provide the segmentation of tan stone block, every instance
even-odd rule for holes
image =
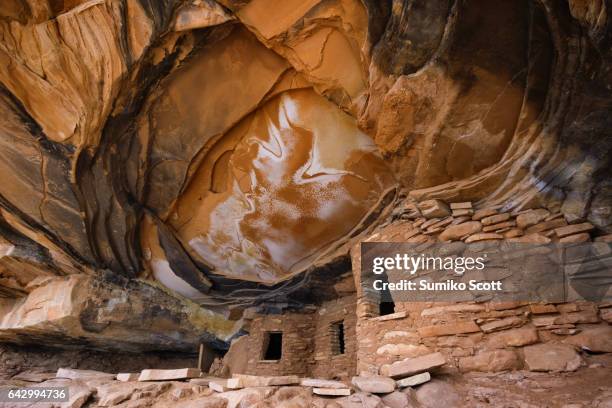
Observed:
[[[300,381],[300,385],[304,387],[319,388],[336,388],[340,389],[344,388],[348,388],[347,385],[342,382],[338,381],[319,379],[305,378]]]
[[[434,369],[442,366],[447,363],[444,357],[441,353],[437,352],[428,355],[396,362],[386,367],[381,367],[381,375],[388,376],[394,378],[402,378],[410,376]]]
[[[138,381],[158,381],[179,380],[193,378],[197,378],[201,376],[201,371],[196,368],[185,368],[181,369],[172,369],[168,370],[158,369],[146,369],[141,371]]]
[[[390,378],[383,376],[379,376],[376,375],[372,376],[356,376],[352,378],[352,383],[358,390],[375,394],[384,394],[392,392],[395,390],[396,384],[394,380]]]
[[[517,354],[512,350],[494,350],[492,351],[486,351],[470,357],[466,357],[459,359],[459,369],[463,372],[475,371],[490,372],[495,372],[515,369],[520,368],[520,361]]]
[[[370,319],[372,321],[384,321],[402,319],[407,317],[407,313],[405,311],[401,311],[392,314],[380,316],[375,317]]]
[[[520,326],[524,324],[524,320],[518,317],[514,316],[510,317],[504,319],[498,320],[480,325],[480,328],[483,332],[488,333],[509,328],[512,327],[516,327]]]
[[[480,222],[476,221],[469,221],[460,224],[454,225],[448,227],[440,234],[439,239],[442,241],[446,241],[457,240],[466,235],[470,235],[478,232],[482,230],[482,226]]]
[[[377,349],[376,354],[379,355],[390,355],[406,357],[415,357],[431,353],[431,350],[427,347],[423,345],[408,344],[402,343],[397,344],[387,344],[383,345]]]
[[[555,372],[570,371],[574,371],[580,367],[584,362],[572,345],[547,343],[529,346],[523,349],[526,367],[532,371],[551,371]]]
[[[503,234],[505,238],[512,238],[519,237],[523,235],[523,231],[519,229],[515,228],[514,228],[507,231]]]
[[[480,327],[473,321],[466,321],[462,322],[458,322],[438,325],[425,326],[417,329],[418,333],[423,337],[433,337],[467,333],[480,332]]]
[[[508,213],[501,213],[503,214],[498,214],[489,216],[482,219],[481,222],[483,226],[491,225],[496,224],[503,222],[504,222],[510,219],[510,214]]]
[[[472,216],[474,212],[472,209],[455,209],[457,210],[452,210],[452,216],[455,217]]]
[[[561,243],[582,243],[591,241],[590,234],[586,233],[580,233],[578,234],[570,235],[562,238],[558,241]]]
[[[468,202],[470,201],[466,202],[460,202],[450,203],[450,207],[452,210],[463,209],[472,209],[472,202]]]
[[[220,381],[224,380],[222,378],[214,377],[201,377],[199,378],[195,378],[189,379],[189,383],[198,385],[207,386],[212,381]]]
[[[476,211],[472,217],[472,220],[479,221],[483,219],[484,218],[492,216],[498,214],[498,211],[494,209],[488,208],[484,208],[486,209],[481,209]]]
[[[225,380],[216,380],[214,381],[210,381],[208,385],[209,388],[216,392],[221,393],[231,390],[227,386],[227,381]]]
[[[458,304],[445,306],[437,306],[421,310],[421,317],[425,317],[434,316],[442,314],[455,313],[475,313],[485,311],[486,309],[483,305],[479,304],[469,304],[462,303]]]
[[[542,314],[557,313],[557,309],[555,305],[549,304],[533,304],[529,305],[529,307],[531,314]]]
[[[535,326],[540,327],[548,326],[556,324],[557,319],[558,319],[562,316],[557,314],[558,315],[546,316],[542,316],[534,317],[532,318],[532,322]]]
[[[573,303],[564,303],[556,306],[559,312],[566,313],[576,312],[580,311],[580,309],[577,304]]]
[[[490,240],[500,240],[504,238],[503,235],[495,233],[477,233],[473,235],[471,235],[465,239],[465,242],[468,243],[483,241]]]
[[[535,209],[537,210],[532,210],[525,213],[521,214],[516,217],[516,221],[518,228],[524,229],[541,222],[545,220],[550,214],[549,210],[543,209]]]
[[[418,207],[424,217],[429,219],[432,218],[439,218],[448,216],[452,215],[449,206],[444,202],[440,200],[436,199],[431,199],[433,200],[428,200],[418,203]]]
[[[589,231],[593,230],[595,228],[591,223],[587,222],[585,223],[577,224],[556,228],[555,231],[556,236],[560,238],[571,235]]]
[[[352,392],[352,390],[348,388],[343,389],[335,388],[313,388],[313,393],[318,395],[327,396],[350,396]]]
[[[491,334],[486,341],[486,346],[489,348],[493,348],[518,347],[537,343],[539,339],[536,328],[532,328],[524,327],[525,328],[520,328],[502,331]]]
[[[429,372],[424,372],[419,374],[404,378],[396,381],[398,388],[413,387],[422,384],[431,380],[431,376]]]

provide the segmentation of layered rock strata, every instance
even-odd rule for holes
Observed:
[[[588,240],[588,233],[611,233],[610,151],[610,6],[604,1],[392,1],[288,1],[273,5],[268,1],[95,0],[57,1],[10,0],[0,6],[0,170],[9,180],[0,184],[0,290],[4,338],[16,340],[15,327],[47,327],[49,338],[56,338],[53,312],[31,320],[23,306],[36,300],[47,282],[72,292],[69,282],[102,282],[106,304],[122,303],[128,296],[143,307],[131,310],[147,321],[161,306],[184,331],[174,340],[156,340],[132,327],[130,319],[114,315],[114,322],[134,335],[125,337],[125,346],[194,347],[202,338],[226,342],[234,332],[217,321],[219,314],[237,321],[245,307],[256,305],[266,309],[296,308],[340,295],[350,249],[410,199],[422,203],[418,211],[441,219],[427,226],[427,235],[440,233],[447,223],[433,199],[457,202],[472,200],[475,210],[494,208],[497,212],[444,231],[443,239],[510,239],[538,228],[563,240]],[[120,347],[124,336],[106,335],[97,323],[72,325],[56,329],[72,341]],[[541,208],[557,218],[539,220],[538,214],[503,218],[530,208]],[[62,322],[84,315],[78,299],[73,308]],[[194,307],[202,320],[195,324],[181,313]],[[464,208],[452,208],[456,218],[476,215]],[[334,282],[329,289],[322,276]]]

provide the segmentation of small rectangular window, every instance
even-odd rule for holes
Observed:
[[[379,316],[382,316],[391,314],[395,313],[395,306],[394,302],[381,302],[379,305]]]
[[[331,327],[331,341],[332,355],[340,355],[345,354],[345,343],[344,322],[340,321],[332,324]]]
[[[264,340],[263,360],[280,360],[282,356],[282,332],[266,332]]]

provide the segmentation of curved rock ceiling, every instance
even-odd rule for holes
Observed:
[[[134,278],[156,282],[205,305],[258,301],[258,296],[286,296],[302,284],[304,276],[345,256],[348,248],[363,232],[384,220],[396,198],[466,200],[516,211],[536,205],[562,211],[571,219],[587,219],[603,230],[610,230],[610,125],[611,47],[607,1],[568,1],[330,0],[159,0],[11,0],[0,3],[0,170],[9,180],[0,184],[1,232],[4,247],[0,275],[0,294],[12,298],[27,295],[37,278],[77,274]]]
[[[369,137],[358,129],[353,119],[310,89],[285,91],[269,101],[245,118],[223,137],[228,139],[218,148],[215,156],[207,155],[206,163],[197,169],[189,186],[178,200],[168,219],[181,241],[192,255],[211,265],[221,274],[235,278],[268,283],[274,283],[308,267],[314,257],[335,241],[349,234],[394,183],[393,178]]]

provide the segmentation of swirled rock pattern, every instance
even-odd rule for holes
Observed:
[[[568,223],[590,222],[601,234],[612,232],[612,185],[610,180],[612,56],[609,2],[603,1],[567,1],[343,0],[273,1],[265,0],[11,0],[0,3],[0,172],[0,305],[15,316],[25,299],[48,282],[73,278],[103,280],[112,286],[135,280],[163,289],[173,300],[165,311],[181,322],[184,303],[193,301],[212,312],[210,324],[201,324],[212,338],[226,340],[232,335],[211,322],[221,316],[236,318],[244,306],[296,307],[334,294],[333,281],[347,271],[347,250],[372,228],[390,219],[393,206],[416,200],[473,201],[475,208],[495,207],[501,213],[541,207],[564,216]],[[101,335],[88,334],[88,326],[63,333],[96,343]],[[132,296],[150,296],[152,292],[139,284],[131,288]],[[0,318],[2,331],[19,326],[18,321]],[[197,338],[184,335],[175,342],[181,347]],[[166,338],[158,346],[173,347]]]

